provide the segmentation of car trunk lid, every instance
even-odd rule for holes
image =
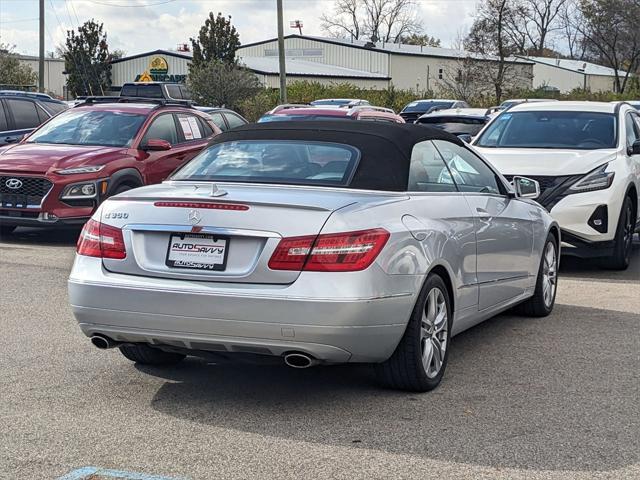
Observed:
[[[335,211],[373,195],[346,190],[265,185],[168,182],[164,184],[134,190],[118,196],[103,205],[101,221],[123,229],[128,256],[123,260],[103,259],[105,268],[113,272],[175,279],[243,283],[280,284],[293,283],[300,273],[295,271],[277,271],[269,269],[268,262],[281,238],[318,234],[331,214]]]

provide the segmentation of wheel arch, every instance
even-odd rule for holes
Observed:
[[[429,270],[425,276],[423,283],[423,286],[430,274],[436,274],[441,277],[445,284],[447,288],[449,295],[451,310],[451,315],[453,316],[455,312],[456,304],[455,292],[452,275],[447,267],[442,263],[435,263]]]
[[[140,172],[134,168],[124,168],[113,173],[110,178],[108,191],[106,196],[110,196],[121,186],[126,185],[134,188],[139,187],[144,185],[144,181]]]

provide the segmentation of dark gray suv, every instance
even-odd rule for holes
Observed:
[[[32,131],[42,123],[58,113],[67,109],[68,105],[45,94],[10,90],[0,90],[0,146],[20,141],[24,136]]]

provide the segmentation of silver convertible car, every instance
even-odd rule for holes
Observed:
[[[540,189],[535,181],[516,176],[513,185],[453,135],[423,126],[361,122],[282,122],[243,126],[217,136],[205,150],[163,183],[129,191],[106,200],[85,226],[77,245],[77,255],[69,280],[70,301],[81,329],[98,348],[118,347],[127,359],[146,364],[172,364],[190,355],[223,360],[279,360],[294,368],[349,362],[372,362],[385,386],[422,392],[438,386],[446,367],[452,336],[513,306],[532,316],[547,316],[554,306],[560,243],[559,228],[546,211],[533,200]]]

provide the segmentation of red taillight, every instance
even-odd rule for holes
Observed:
[[[358,271],[366,269],[371,265],[386,243],[390,235],[386,230],[380,228],[369,230],[328,234],[323,234],[316,236],[293,237],[282,239],[273,254],[269,262],[269,268],[276,270],[294,270],[335,272]]]
[[[126,258],[126,251],[122,232],[119,228],[103,224],[92,219],[90,219],[83,228],[77,243],[77,253],[80,255],[103,258],[118,259],[122,259]]]

